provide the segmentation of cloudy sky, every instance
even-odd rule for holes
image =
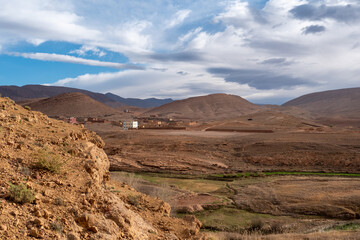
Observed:
[[[360,86],[360,0],[354,0],[150,0],[0,0],[0,85],[45,84],[80,88],[98,92],[111,92],[124,97],[146,98],[150,97],[182,99],[188,97],[221,92],[239,95],[255,103],[271,103],[280,104],[290,99],[309,92]]]

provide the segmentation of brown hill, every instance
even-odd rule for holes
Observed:
[[[65,93],[57,96],[39,100],[34,102],[25,102],[23,106],[27,103],[29,107],[33,110],[39,111],[49,116],[63,116],[72,117],[70,116],[79,117],[95,117],[113,114],[119,113],[119,111],[108,106],[95,100],[88,96],[82,93]]]
[[[0,235],[0,239],[71,239],[75,240],[88,239],[199,239],[199,223],[196,218],[176,219],[169,216],[170,206],[159,199],[154,199],[137,192],[129,186],[109,180],[109,161],[102,148],[104,144],[100,137],[86,129],[49,118],[43,114],[27,110],[5,98],[0,98]]]
[[[211,95],[196,97],[189,98],[184,100],[180,100],[169,103],[153,109],[144,113],[143,115],[157,115],[160,117],[169,117],[179,119],[221,119],[232,118],[240,116],[246,114],[253,113],[263,108],[251,103],[244,99],[240,97],[235,95],[223,94],[211,94]]]
[[[283,106],[294,106],[302,108],[307,110],[320,116],[327,117],[333,117],[356,118],[360,118],[360,88],[350,88],[348,89],[332,90],[330,91],[318,92],[305,95],[292,100],[285,103]]]

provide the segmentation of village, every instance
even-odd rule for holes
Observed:
[[[72,124],[84,124],[82,125],[92,124],[96,123],[101,124],[109,123],[115,126],[118,126],[124,130],[131,130],[152,129],[185,130],[187,129],[187,126],[193,126],[197,124],[197,121],[191,122],[187,122],[183,121],[175,120],[171,118],[161,118],[156,115],[152,115],[149,117],[139,117],[125,118],[117,120],[110,120],[102,118],[90,117],[76,117],[54,116],[49,117],[66,122]]]

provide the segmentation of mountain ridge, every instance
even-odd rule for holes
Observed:
[[[105,94],[93,92],[81,89],[58,86],[32,85],[25,85],[20,87],[18,86],[12,85],[10,86],[0,86],[0,92],[1,96],[8,97],[15,101],[20,101],[32,99],[37,98],[47,98],[56,96],[64,93],[79,92],[85,94],[94,99],[111,107],[134,106],[143,108],[145,107],[149,108],[153,107],[157,107],[164,103],[172,102],[172,99],[151,99],[123,98],[112,93]]]

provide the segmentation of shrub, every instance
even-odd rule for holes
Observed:
[[[53,153],[48,152],[44,150],[40,150],[40,151],[36,153],[34,157],[38,159],[37,160],[34,165],[35,165],[36,168],[49,171],[53,173],[59,173],[64,163],[59,156]]]
[[[249,229],[251,231],[257,231],[262,230],[260,229],[264,226],[264,222],[259,218],[254,218],[253,220],[252,218]]]
[[[28,106],[24,106],[24,109],[30,110],[32,109]]]
[[[140,208],[140,198],[142,198],[138,195],[130,195],[128,196],[127,197],[127,202],[132,205],[138,208]]]
[[[275,234],[279,234],[284,233],[284,229],[282,223],[278,221],[273,221],[275,222],[272,222],[270,226],[271,226],[271,233]]]
[[[11,184],[10,182],[10,187],[9,194],[10,198],[15,202],[20,203],[30,203],[34,201],[35,200],[35,196],[34,193],[23,184],[15,185],[17,184]]]
[[[50,228],[55,231],[61,233],[62,233],[64,229],[64,225],[58,218],[57,221],[53,222],[50,223]]]

